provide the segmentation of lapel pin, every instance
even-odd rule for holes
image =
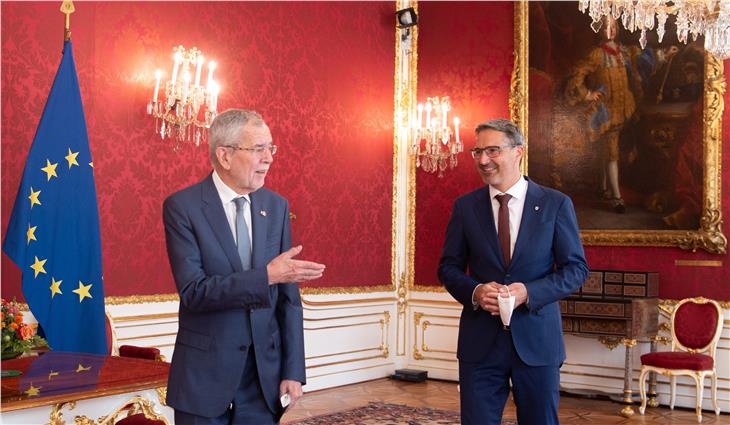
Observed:
[[[267,216],[267,212],[265,210],[261,210],[260,213],[261,216],[265,217]]]
[[[536,211],[538,211],[540,207],[539,206],[535,206],[534,209]]]

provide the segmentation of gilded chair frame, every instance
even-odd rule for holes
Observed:
[[[717,347],[723,327],[723,311],[718,302],[702,297],[682,299],[675,307],[670,318],[672,339],[670,352],[674,352],[680,350],[691,353],[705,353],[713,358],[713,368],[709,370],[669,369],[646,365],[642,365],[639,380],[639,386],[641,401],[640,414],[645,415],[647,402],[646,389],[646,379],[652,371],[670,377],[670,410],[674,408],[676,392],[676,377],[682,375],[691,377],[695,380],[696,392],[696,413],[698,422],[702,422],[702,404],[704,389],[704,378],[711,377],[711,395],[715,414],[719,416],[720,410],[717,399],[717,377],[715,360]],[[677,337],[675,327],[675,317],[681,306],[688,303],[701,304],[711,304],[716,308],[717,320],[716,327],[713,337],[706,346],[694,349],[684,346]]]
[[[108,415],[99,418],[98,425],[112,425],[125,418],[133,415],[141,413],[148,419],[161,421],[166,425],[170,425],[170,424],[166,417],[158,412],[157,412],[153,402],[141,396],[137,395],[121,405]],[[123,413],[125,416],[121,418],[120,417]]]

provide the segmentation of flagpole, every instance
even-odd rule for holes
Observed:
[[[64,0],[61,6],[60,11],[65,14],[65,24],[64,37],[64,41],[68,41],[71,37],[70,24],[70,14],[74,12],[75,10],[73,3],[73,1],[69,0]]]

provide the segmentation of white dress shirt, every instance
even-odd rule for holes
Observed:
[[[508,203],[510,234],[510,258],[512,258],[521,223],[522,215],[524,208],[528,186],[528,182],[525,178],[521,177],[516,183],[505,192],[501,192],[492,186],[488,186],[494,220],[495,227],[498,231],[499,208],[500,204],[496,197],[497,195],[508,194],[512,196]],[[472,300],[473,308],[477,309],[479,305],[474,298],[475,290],[483,284],[479,284],[474,289],[472,295]]]
[[[500,192],[490,184],[489,190],[495,226],[496,230],[500,227],[498,225],[499,209],[500,205],[496,197],[497,195],[508,194],[512,196],[508,203],[509,215],[510,237],[510,258],[512,258],[516,241],[518,236],[528,187],[528,182],[522,176],[511,188],[504,192]]]
[[[236,241],[236,207],[234,199],[241,197],[246,198],[248,202],[244,203],[244,217],[246,224],[249,237],[249,241],[252,245],[251,207],[251,205],[249,194],[241,196],[223,182],[215,170],[214,170],[212,174],[213,181],[222,203],[227,220],[233,236],[234,241]]]

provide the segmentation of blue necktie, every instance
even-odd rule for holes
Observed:
[[[248,201],[245,197],[234,198],[236,206],[236,240],[239,256],[241,260],[243,270],[249,270],[251,267],[251,247],[248,230],[244,216],[244,212],[245,206]]]

